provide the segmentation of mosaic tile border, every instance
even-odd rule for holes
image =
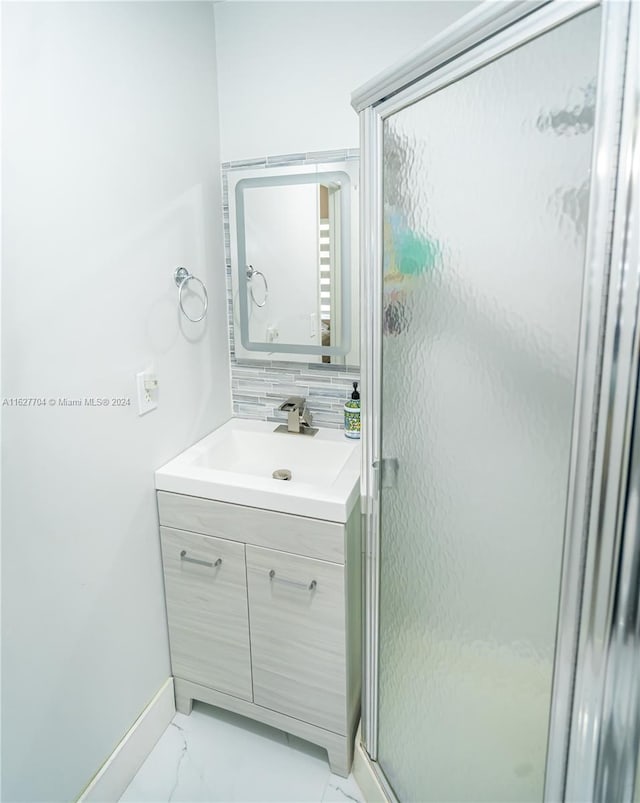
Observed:
[[[235,353],[231,269],[228,191],[227,173],[235,169],[312,164],[325,161],[343,161],[359,159],[359,149],[344,149],[263,157],[222,163],[223,211],[228,327],[232,386],[233,414],[238,417],[281,422],[287,417],[276,408],[290,395],[300,395],[305,397],[315,425],[333,428],[343,428],[343,407],[352,390],[352,382],[361,380],[359,366],[339,366],[317,363],[252,360],[237,361]]]

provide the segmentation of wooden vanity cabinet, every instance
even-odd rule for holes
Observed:
[[[344,776],[349,773],[360,706],[361,646],[361,542],[359,509],[353,511],[346,525],[159,491],[158,501],[171,655],[178,711],[189,714],[194,698],[269,724],[327,748],[332,771]]]
[[[221,691],[246,700],[252,700],[252,690],[244,545],[221,539],[184,531],[161,527],[161,538],[166,600],[173,672],[176,676],[189,678],[195,682],[214,686]]]

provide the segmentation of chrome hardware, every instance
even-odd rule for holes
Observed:
[[[259,309],[266,305],[269,290],[267,281],[265,276],[261,271],[255,270],[251,264],[246,267],[246,274],[252,301]],[[260,277],[264,284],[264,297],[262,303],[258,303],[254,294],[254,286],[252,280],[256,276]]]
[[[174,272],[173,277],[178,289],[178,298],[180,310],[187,319],[192,322],[199,322],[203,320],[207,314],[208,304],[208,294],[205,286],[201,279],[195,277],[187,268],[179,267]],[[184,309],[183,302],[183,291],[191,280],[198,282],[202,288],[204,296],[203,301],[203,310],[201,316],[196,318],[191,318]]]
[[[180,557],[181,561],[183,561],[201,565],[206,566],[211,568],[220,566],[222,562],[222,558],[218,558],[215,562],[204,561],[204,560],[188,557],[185,549],[180,552]]]
[[[308,585],[302,582],[290,580],[289,579],[276,577],[275,569],[271,569],[269,572],[269,577],[272,582],[277,582],[310,591],[315,590],[317,586],[317,580],[312,580]]]
[[[302,397],[296,396],[292,396],[280,405],[278,409],[287,413],[287,432],[300,433],[306,429],[309,434],[315,434],[318,430],[311,428],[312,418],[312,414],[306,407],[306,400]],[[281,427],[277,427],[276,431],[283,431]]]
[[[292,479],[292,472],[287,469],[276,469],[272,474],[272,478],[284,481],[288,481]]]
[[[397,458],[387,458],[372,462],[372,467],[378,479],[378,488],[395,488],[397,485],[397,479],[399,464]]]

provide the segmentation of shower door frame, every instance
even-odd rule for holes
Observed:
[[[607,726],[622,727],[612,680],[620,672],[628,678],[628,655],[615,639],[614,606],[618,574],[640,549],[638,526],[623,538],[639,357],[638,337],[640,285],[637,255],[640,220],[637,197],[638,125],[640,10],[629,0],[606,0],[518,2],[506,4],[483,3],[402,63],[377,76],[352,94],[352,105],[361,118],[361,282],[363,303],[361,326],[363,428],[361,488],[365,538],[364,555],[365,593],[362,741],[368,762],[389,800],[397,799],[377,760],[380,548],[380,491],[385,465],[381,450],[383,203],[383,126],[385,119],[578,15],[599,6],[602,12],[589,208],[566,514],[544,791],[544,801],[589,800],[603,780],[603,774],[621,758],[610,754],[603,763],[599,739]],[[635,719],[640,724],[640,694],[633,698]],[[632,733],[636,756],[640,735],[637,725]]]

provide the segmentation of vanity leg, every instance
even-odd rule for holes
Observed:
[[[349,776],[351,769],[353,758],[353,741],[346,737],[341,744],[332,746],[327,748],[328,757],[331,771],[335,774],[345,778]]]
[[[181,694],[177,690],[175,694],[175,698],[176,710],[180,713],[188,716],[191,714],[193,701],[191,697]]]

